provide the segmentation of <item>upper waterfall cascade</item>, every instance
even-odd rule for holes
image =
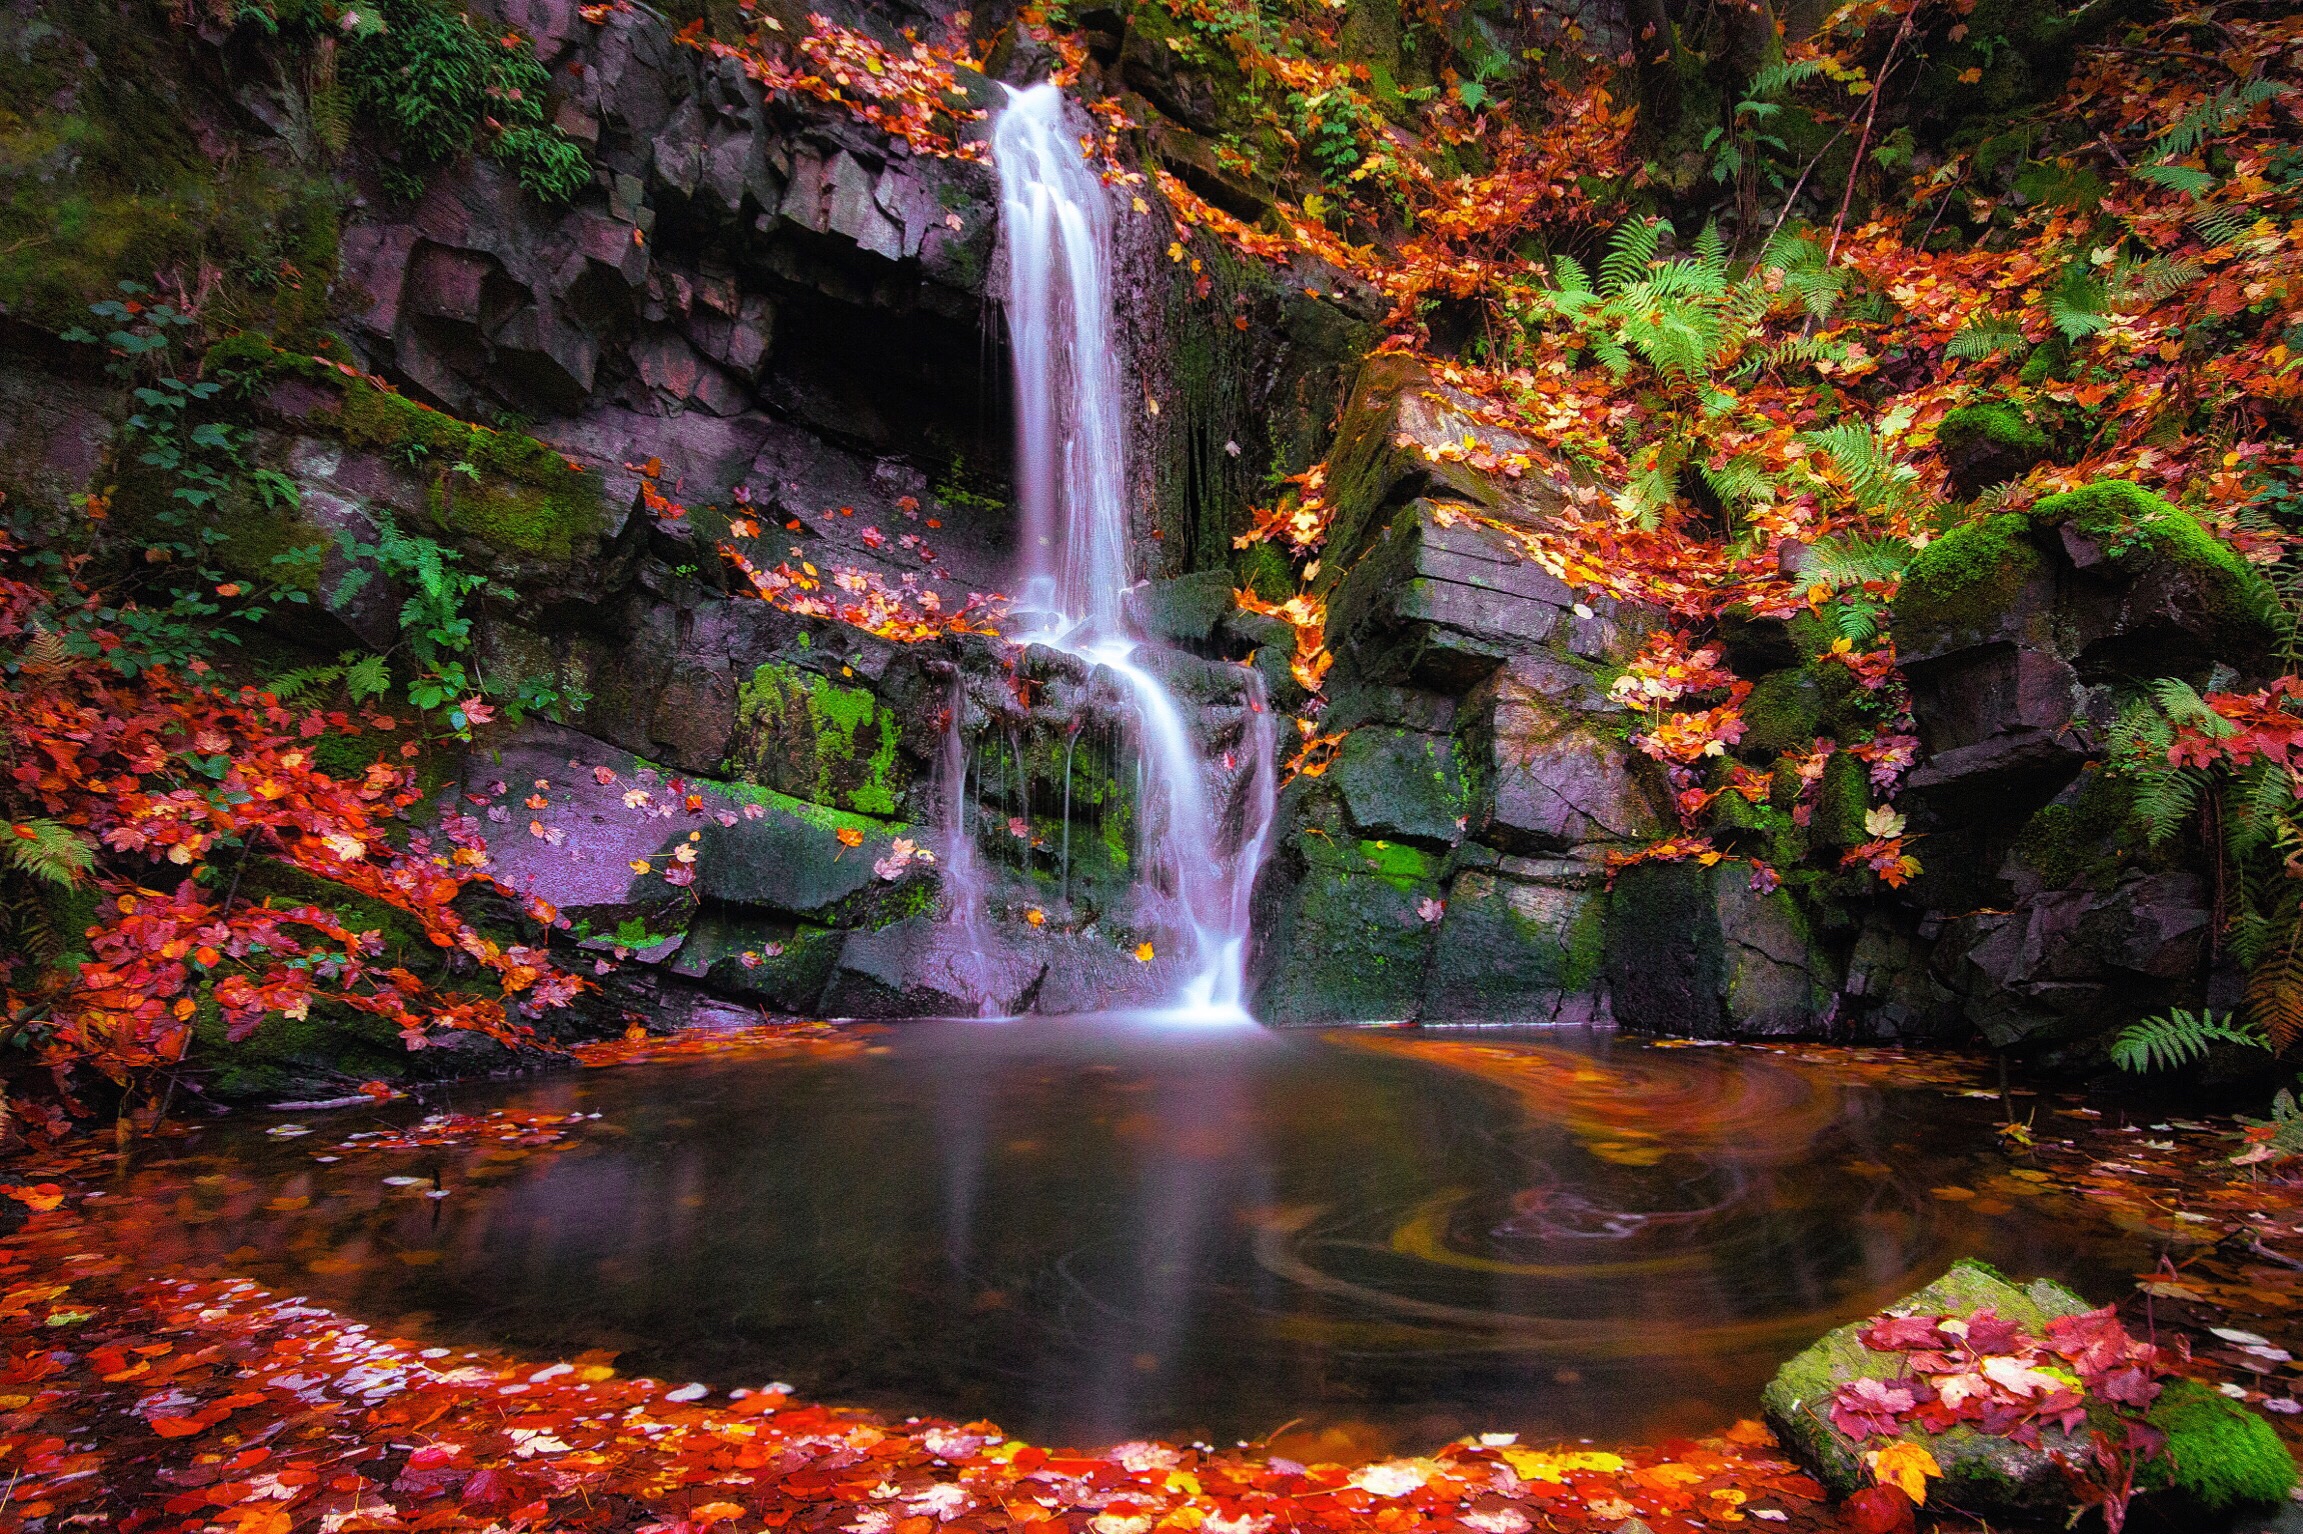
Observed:
[[[1046,84],[1010,92],[991,135],[1008,266],[1005,306],[1016,385],[1020,565],[1014,639],[1074,657],[1112,676],[1125,699],[1143,793],[1138,921],[1187,945],[1190,978],[1174,1001],[1179,1014],[1209,1020],[1242,1018],[1250,895],[1273,819],[1275,731],[1254,672],[1241,670],[1246,727],[1233,763],[1209,761],[1166,680],[1161,647],[1133,623],[1125,421],[1113,321],[1111,213],[1104,185],[1084,156],[1059,88]],[[958,909],[975,909],[976,891],[954,891]]]

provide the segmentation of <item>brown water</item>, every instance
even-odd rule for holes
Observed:
[[[1292,1425],[1282,1448],[1419,1448],[1468,1430],[1623,1439],[1711,1429],[1755,1409],[1758,1386],[1804,1342],[1973,1254],[2110,1299],[2151,1254],[2064,1206],[2008,1196],[1945,1201],[1930,1191],[2005,1173],[1988,1128],[1998,1105],[1941,1089],[1846,1085],[1843,1073],[1748,1049],[1664,1049],[1610,1036],[1207,1033],[1076,1018],[1048,1022],[907,1024],[845,1058],[711,1060],[567,1073],[454,1098],[465,1113],[501,1106],[601,1114],[557,1147],[345,1152],[338,1142],[445,1104],[302,1116],[312,1134],[275,1139],[276,1118],[224,1123],[134,1173],[114,1197],[155,1260],[206,1260],[435,1343],[508,1345],[532,1356],[615,1349],[621,1369],[723,1388],[784,1380],[815,1399],[995,1421],[1037,1441],[1085,1445],[1147,1435],[1229,1442]]]

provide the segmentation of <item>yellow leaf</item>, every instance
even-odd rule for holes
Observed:
[[[1960,72],[1957,77],[1960,84],[1976,84],[1982,79],[1982,70],[1978,67],[1971,67]]]
[[[1031,908],[1026,911],[1025,916],[1027,923],[1034,927],[1042,926],[1045,921],[1044,912],[1038,908]]]
[[[645,875],[651,872],[651,865],[648,859],[635,859],[630,864],[631,870],[637,874]]]
[[[1915,1505],[1925,1505],[1927,1477],[1941,1477],[1943,1472],[1933,1456],[1921,1445],[1907,1440],[1897,1440],[1863,1457],[1879,1483],[1895,1485],[1906,1494]]]
[[[860,830],[850,827],[841,827],[836,832],[836,838],[844,847],[853,848],[861,845],[864,839],[863,834]]]
[[[1136,959],[1140,962],[1150,962],[1154,957],[1154,949],[1152,944],[1147,941],[1138,945],[1134,952]]]

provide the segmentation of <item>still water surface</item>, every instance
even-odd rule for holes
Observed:
[[[1842,1071],[1747,1049],[1671,1049],[1604,1035],[1203,1032],[1077,1019],[905,1024],[846,1056],[709,1060],[568,1073],[455,1096],[459,1112],[505,1106],[602,1115],[557,1146],[341,1153],[347,1135],[420,1118],[414,1104],[305,1117],[311,1135],[277,1139],[278,1119],[221,1124],[133,1176],[172,1213],[138,1235],[158,1258],[206,1260],[407,1335],[551,1356],[615,1349],[620,1369],[725,1388],[784,1380],[812,1399],[996,1422],[1036,1441],[1088,1446],[1144,1435],[1229,1441],[1287,1430],[1276,1446],[1296,1453],[1421,1449],[1462,1431],[1650,1439],[1747,1416],[1776,1364],[1827,1327],[1879,1305],[1969,1253],[2111,1298],[2150,1254],[2083,1219],[2051,1218],[2036,1198],[1932,1196],[2005,1171],[1987,1130],[1998,1106],[1938,1088],[1857,1085]]]

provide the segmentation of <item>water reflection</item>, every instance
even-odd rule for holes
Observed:
[[[231,1124],[134,1173],[119,1219],[161,1204],[170,1217],[133,1235],[160,1260],[208,1260],[433,1341],[508,1344],[533,1354],[615,1350],[622,1368],[727,1387],[782,1379],[819,1398],[996,1421],[1040,1441],[1099,1443],[1140,1435],[1256,1438],[1292,1421],[1294,1438],[1410,1448],[1474,1428],[1570,1437],[1703,1430],[1744,1411],[1778,1361],[1825,1327],[1884,1302],[1968,1252],[2109,1294],[2145,1255],[2081,1219],[2033,1219],[2027,1206],[1934,1200],[1927,1190],[1988,1171],[1990,1106],[1935,1092],[1842,1085],[1818,1069],[1743,1051],[1666,1051],[1612,1038],[1217,1033],[1071,1019],[907,1026],[850,1058],[705,1061],[559,1076],[455,1104],[600,1113],[563,1144],[364,1152],[342,1144],[378,1116],[337,1117],[290,1141]]]

